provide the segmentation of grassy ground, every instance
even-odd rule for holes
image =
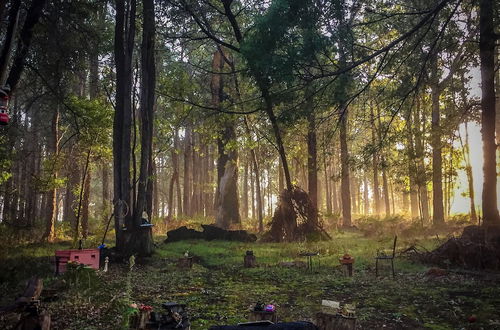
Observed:
[[[437,277],[426,276],[427,267],[399,257],[396,262],[397,277],[393,280],[388,268],[384,269],[383,276],[376,279],[373,258],[378,249],[391,248],[392,238],[380,239],[365,238],[355,233],[337,233],[331,242],[311,243],[278,244],[190,241],[159,245],[154,256],[146,264],[136,264],[131,271],[127,265],[111,264],[109,273],[74,270],[62,278],[53,278],[50,258],[56,249],[69,247],[65,243],[50,245],[31,245],[9,251],[0,263],[0,290],[3,294],[0,303],[4,305],[14,300],[16,294],[22,291],[22,280],[36,274],[45,277],[45,286],[59,288],[59,300],[43,304],[52,313],[54,329],[124,329],[130,302],[149,304],[159,311],[162,302],[173,301],[188,304],[193,329],[205,329],[214,324],[233,324],[247,320],[248,306],[258,301],[276,304],[280,320],[312,320],[322,299],[336,300],[345,303],[356,303],[359,329],[500,329],[500,287],[498,283],[475,277],[456,275]],[[297,255],[305,251],[319,251],[321,256],[315,258],[313,272],[300,268],[285,268],[278,265],[282,261],[305,260]],[[355,257],[355,277],[343,278],[337,259],[346,252]],[[199,258],[192,270],[182,271],[175,268],[176,260],[187,250]],[[242,267],[243,256],[246,250],[254,250],[259,268],[247,269]],[[435,239],[419,240],[420,245],[430,248],[438,243]],[[399,249],[415,242],[401,240],[398,244]],[[477,317],[477,322],[470,324],[467,318],[474,313]]]

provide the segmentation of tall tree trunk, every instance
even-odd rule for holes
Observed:
[[[238,173],[237,162],[237,150],[228,148],[229,142],[236,140],[236,134],[233,124],[229,124],[224,129],[221,136],[218,140],[219,159],[217,164],[218,172],[218,183],[216,195],[216,225],[222,228],[226,229],[230,227],[230,225],[242,223],[239,213],[239,206],[237,184]]]
[[[416,182],[418,186],[420,205],[419,205],[421,217],[424,224],[428,224],[430,219],[429,212],[429,206],[426,174],[424,160],[424,148],[425,125],[425,121],[423,121],[425,117],[420,115],[421,111],[419,101],[417,98],[417,104],[415,114],[415,145],[417,168],[417,178]],[[420,123],[424,124],[424,126],[421,130]]]
[[[383,154],[381,160],[383,165],[382,168],[383,191],[385,210],[385,215],[388,216],[391,214],[390,203],[389,190],[387,172],[385,161],[385,157]]]
[[[363,192],[364,210],[364,215],[368,215],[369,213],[370,206],[369,202],[368,187],[368,182],[367,173],[365,169],[363,179]]]
[[[408,140],[407,145],[408,172],[409,184],[410,204],[411,212],[411,216],[413,219],[419,217],[418,187],[417,183],[418,181],[417,166],[417,162],[415,152],[414,140],[413,138],[414,134],[412,124],[412,117],[410,112],[407,121],[408,134],[407,137]]]
[[[46,222],[45,231],[43,237],[44,240],[51,241],[55,238],[55,223],[57,219],[57,195],[56,182],[58,174],[57,169],[59,146],[59,108],[55,106],[55,111],[52,118],[52,134],[50,147],[52,160],[52,173],[51,178],[53,187],[48,193],[49,199],[46,217]]]
[[[89,229],[89,213],[90,195],[91,171],[90,167],[89,169],[88,167],[87,172],[85,178],[83,189],[82,213],[82,236],[85,240],[87,238]]]
[[[109,170],[107,162],[103,162],[101,165],[101,169],[102,189],[102,205],[101,209],[102,215],[103,220],[106,221],[110,214],[111,203],[109,181]]]
[[[115,112],[113,124],[113,153],[114,175],[114,206],[115,222],[116,244],[119,251],[125,252],[126,243],[125,239],[124,226],[132,229],[131,214],[133,210],[131,191],[130,170],[131,164],[130,160],[131,156],[131,128],[132,106],[131,101],[132,79],[132,58],[134,46],[135,32],[136,0],[116,0],[115,13],[115,35],[114,50],[116,70],[116,91]]]
[[[345,108],[344,114],[341,118],[340,126],[341,166],[341,189],[342,211],[342,217],[343,221],[342,225],[345,227],[349,227],[352,225],[351,218],[351,202],[350,189],[349,166],[349,158],[347,140],[347,111]]]
[[[250,172],[250,184],[251,196],[250,200],[251,210],[251,215],[252,219],[255,219],[255,191],[254,176],[252,172]],[[254,162],[250,163],[251,168],[253,169],[253,163]]]
[[[333,214],[332,213],[332,203],[330,189],[330,178],[328,170],[327,159],[326,151],[325,153],[324,151],[323,162],[324,175],[325,191],[326,212],[329,215]]]
[[[479,0],[480,36],[479,46],[480,56],[481,80],[481,92],[482,90],[481,105],[482,111],[481,115],[483,151],[484,162],[483,163],[483,171],[484,179],[482,195],[483,223],[485,226],[490,225],[500,225],[500,218],[498,210],[497,187],[496,159],[497,151],[495,137],[496,110],[495,103],[495,43],[497,39],[494,29],[494,0]]]
[[[431,90],[432,110],[431,133],[432,157],[432,162],[433,202],[433,226],[440,226],[444,224],[443,190],[442,159],[441,126],[440,128],[440,108],[439,103],[440,93],[438,63],[437,64],[438,54],[432,54],[430,61],[431,77]]]
[[[238,153],[235,147],[231,146],[231,142],[236,140],[236,135],[235,124],[233,120],[226,119],[217,142],[218,144],[218,155],[217,170],[218,176],[215,202],[216,216],[216,225],[222,228],[226,229],[235,224],[240,224],[241,220],[239,212],[238,175]],[[225,61],[231,61],[220,49],[213,54],[212,67],[213,72],[211,81],[212,103],[215,107],[220,107],[221,103],[225,100],[225,94],[224,90],[225,84],[225,80],[222,74],[226,66],[231,65]]]
[[[376,147],[373,152],[372,158],[373,176],[373,187],[374,209],[374,214],[379,216],[380,212],[380,193],[379,180],[378,165],[379,167],[378,160],[378,153]],[[371,116],[372,127],[371,129],[372,141],[374,144],[377,140],[376,136],[376,125],[373,107],[373,105],[370,106]]]
[[[319,207],[318,206],[318,177],[317,173],[318,169],[317,160],[317,145],[315,116],[312,102],[312,98],[310,95],[307,100],[307,107],[309,112],[308,117],[308,130],[307,139],[308,159],[307,163],[308,181],[308,190],[309,196],[315,208]]]
[[[148,256],[152,254],[153,248],[152,234],[151,227],[141,227],[143,212],[147,212],[150,222],[152,214],[152,196],[153,192],[152,177],[153,168],[152,159],[153,137],[154,107],[155,102],[156,72],[154,53],[155,47],[155,25],[154,4],[154,0],[143,0],[143,28],[141,50],[141,88],[140,92],[141,134],[141,153],[137,200],[133,215],[133,227],[129,229],[132,232],[131,239],[132,246],[128,249],[130,253],[136,253],[141,256]]]
[[[168,210],[167,221],[172,221],[174,214],[174,201],[173,196],[174,190],[174,186],[177,182],[177,187],[179,187],[179,166],[178,162],[179,144],[179,139],[178,132],[177,128],[174,128],[173,147],[171,151],[172,166],[173,170],[172,175],[170,182],[168,196]],[[178,202],[178,211],[181,215],[182,211],[182,206],[180,202]],[[180,193],[178,192],[177,194],[180,199]]]
[[[331,181],[332,201],[333,213],[338,214],[340,214],[340,208],[338,195],[337,180],[337,170],[336,161],[337,157],[333,158],[332,159],[332,176],[334,176],[334,180],[333,178]]]
[[[184,145],[184,169],[183,188],[184,186],[183,195],[183,214],[187,216],[192,216],[190,201],[191,197],[192,171],[191,157],[192,141],[192,129],[190,125],[188,125],[185,130]]]
[[[242,217],[245,219],[249,218],[248,217],[248,211],[249,207],[248,202],[249,200],[248,187],[249,165],[248,160],[248,156],[245,160],[244,169],[244,173],[242,189],[243,189],[243,200]]]
[[[465,169],[467,177],[468,184],[468,188],[470,204],[470,212],[471,222],[476,223],[478,220],[476,211],[475,200],[474,182],[472,169],[470,157],[468,126],[466,121],[465,126],[465,146],[462,142],[462,140],[460,137],[460,141],[462,144],[462,148],[465,165]]]

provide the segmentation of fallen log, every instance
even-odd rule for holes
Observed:
[[[39,300],[39,298],[43,289],[43,281],[39,278],[33,277],[28,281],[25,289],[21,296],[15,300],[15,302],[11,305],[3,307],[0,307],[0,313],[15,312],[19,312],[23,310],[29,303]]]
[[[17,330],[50,330],[51,323],[51,319],[50,315],[44,312],[40,313],[39,309],[40,301],[40,296],[43,290],[43,282],[41,278],[33,277],[28,281],[25,289],[21,296],[15,300],[15,302],[11,305],[0,308],[0,314],[9,313],[20,314],[18,323],[13,328]]]

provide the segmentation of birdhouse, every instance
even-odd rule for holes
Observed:
[[[9,102],[9,95],[8,93],[9,89],[5,88],[0,88],[0,125],[7,125],[9,122],[8,106]]]
[[[350,254],[344,254],[344,256],[343,257],[339,259],[339,261],[342,267],[342,269],[344,276],[348,277],[352,277],[353,275],[353,270],[354,258],[349,255]]]

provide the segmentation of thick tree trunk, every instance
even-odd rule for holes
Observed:
[[[483,151],[484,162],[483,163],[483,171],[484,179],[482,195],[483,223],[485,226],[490,225],[500,225],[500,218],[498,210],[496,160],[497,151],[495,136],[496,111],[495,106],[495,41],[497,40],[494,28],[494,0],[480,0],[479,5],[480,29],[480,39],[479,43],[481,75],[481,92],[482,90],[481,105],[482,111],[481,115]]]
[[[223,127],[218,138],[217,187],[215,200],[216,220],[216,225],[226,230],[232,225],[241,223],[239,211],[238,176],[238,153],[236,147],[231,142],[236,141],[235,121],[226,118],[223,123]],[[212,67],[213,72],[211,81],[212,103],[215,107],[220,107],[221,103],[225,100],[225,80],[222,74],[225,67],[231,64],[226,63],[229,59],[220,49],[213,54]]]
[[[235,129],[233,124],[229,124],[224,129],[218,141],[219,158],[217,166],[218,170],[218,183],[216,195],[216,226],[226,229],[232,225],[241,223],[241,219],[239,213],[239,207],[237,183],[238,182],[237,151],[233,148],[227,148],[230,141],[234,141],[236,137]]]
[[[349,227],[352,225],[351,216],[351,202],[350,189],[349,166],[349,159],[347,139],[347,110],[344,110],[344,114],[341,118],[340,127],[341,165],[341,189],[342,211],[342,218],[343,220],[342,225],[345,227]]]
[[[148,256],[152,254],[153,248],[152,234],[151,227],[145,227],[141,226],[143,212],[146,212],[150,221],[152,216],[152,202],[153,186],[152,181],[153,167],[152,160],[154,109],[156,81],[156,73],[154,53],[155,47],[155,25],[154,4],[153,0],[143,0],[143,27],[141,51],[141,96],[140,100],[141,136],[141,153],[139,177],[137,196],[137,203],[134,209],[132,227],[128,229],[131,234],[130,246],[128,248],[129,254],[136,253],[141,256]]]
[[[116,70],[116,82],[115,113],[113,125],[113,153],[114,175],[114,204],[116,245],[119,251],[125,252],[126,242],[124,227],[132,228],[132,213],[133,209],[131,192],[130,169],[131,165],[130,161],[131,155],[131,128],[132,106],[131,101],[132,79],[132,58],[134,46],[135,32],[136,0],[124,1],[126,0],[116,0],[115,13],[116,18],[114,51]]]
[[[420,204],[420,213],[424,224],[428,224],[430,219],[429,212],[429,206],[427,184],[427,180],[425,171],[424,156],[424,146],[425,126],[421,130],[420,125],[421,122],[424,126],[425,124],[424,117],[420,115],[420,105],[417,97],[417,103],[414,122],[415,124],[415,148],[417,176],[416,183],[418,187],[419,196]]]

